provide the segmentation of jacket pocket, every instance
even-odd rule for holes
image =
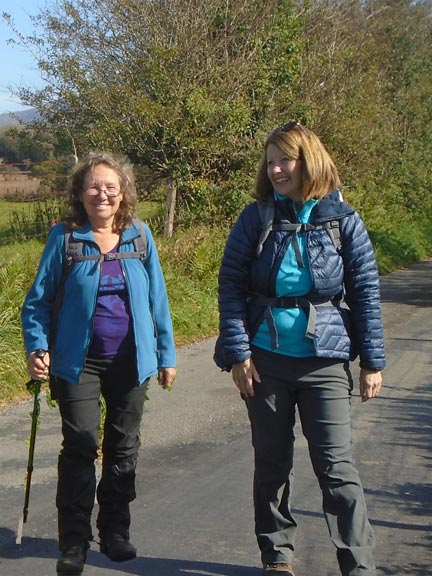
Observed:
[[[348,308],[336,306],[317,306],[317,317],[314,342],[315,340],[316,351],[318,356],[353,360],[357,355],[357,351],[351,336],[351,314]]]

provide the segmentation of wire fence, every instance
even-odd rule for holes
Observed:
[[[3,165],[0,158],[0,202],[2,206],[0,213],[0,245],[36,239],[44,241],[52,225],[62,220],[64,212],[68,181],[71,165],[67,161],[26,162]],[[233,222],[240,209],[253,199],[242,186],[234,183],[222,185],[210,181],[194,187],[194,183],[177,191],[174,229],[188,229],[193,225],[216,226],[226,226]],[[135,170],[137,196],[138,200],[137,215],[148,223],[154,235],[159,236],[166,235],[166,226],[167,200],[170,184],[166,179],[158,180],[138,166]]]
[[[62,219],[64,213],[69,167],[64,164],[54,162],[49,164],[33,162],[24,162],[12,164],[0,164],[0,200],[2,207],[0,218],[0,245],[26,241],[32,239],[45,240],[51,227]],[[159,233],[163,228],[163,206],[161,202],[143,202],[150,197],[146,190],[146,182],[137,181],[136,186],[139,200],[138,205],[138,215],[150,222],[155,233]]]

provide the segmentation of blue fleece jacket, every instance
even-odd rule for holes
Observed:
[[[71,383],[78,383],[84,364],[92,333],[93,321],[100,279],[100,262],[92,260],[76,262],[66,279],[63,302],[58,317],[55,341],[51,343],[52,335],[51,317],[55,300],[63,275],[62,265],[65,251],[65,224],[58,224],[51,230],[41,258],[36,278],[25,299],[21,315],[25,347],[28,354],[37,349],[51,350],[51,374],[64,379]],[[176,367],[176,356],[171,318],[164,279],[155,244],[149,228],[144,224],[147,240],[147,258],[144,265],[139,259],[121,259],[120,263],[126,280],[134,331],[138,380],[140,384],[163,367]],[[86,225],[73,231],[72,236],[83,243],[83,255],[100,254],[90,226]],[[132,225],[121,233],[119,252],[135,252],[133,241],[139,234],[138,228]]]

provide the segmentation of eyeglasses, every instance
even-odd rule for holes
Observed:
[[[117,197],[120,193],[120,188],[114,185],[109,184],[107,185],[93,185],[88,187],[83,191],[90,196],[96,196],[103,192],[107,197],[112,198]]]
[[[285,133],[289,132],[293,130],[299,129],[304,133],[306,137],[307,137],[311,136],[309,130],[300,123],[296,121],[292,121],[282,126],[276,128],[270,132],[269,137],[271,137],[275,135],[279,132]]]

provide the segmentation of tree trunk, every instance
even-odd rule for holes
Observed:
[[[177,187],[175,183],[171,180],[168,185],[168,188],[166,204],[165,220],[164,231],[164,237],[171,237],[173,233],[175,213],[176,200],[177,196]]]

